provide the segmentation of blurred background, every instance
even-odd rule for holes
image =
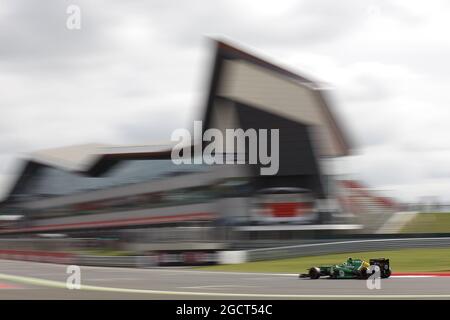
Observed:
[[[100,265],[147,266],[225,264],[318,253],[301,250],[301,245],[333,241],[432,237],[439,247],[450,233],[449,108],[449,41],[444,31],[448,29],[448,2],[348,1],[339,4],[332,1],[185,1],[100,1],[102,5],[80,0],[27,2],[6,0],[0,4],[0,246],[0,258]],[[280,168],[275,176],[260,176],[260,165],[175,165],[171,160],[171,133],[178,128],[192,129],[194,119],[203,121],[203,129],[280,129]],[[385,243],[379,246],[339,247],[332,252],[360,251],[385,248]],[[199,140],[192,140],[192,145],[207,147]],[[293,245],[293,251],[273,249]],[[425,246],[416,241],[412,247]]]

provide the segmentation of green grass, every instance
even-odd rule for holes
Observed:
[[[450,213],[419,213],[407,224],[402,228],[401,232],[404,233],[450,233]]]
[[[300,273],[312,266],[324,264],[335,264],[343,262],[349,257],[367,259],[381,257],[389,258],[393,272],[415,272],[438,271],[450,271],[450,248],[437,248],[433,249],[409,249],[385,251],[361,252],[304,257],[254,262],[230,265],[222,265],[203,267],[197,269],[216,271],[260,272],[291,273]]]

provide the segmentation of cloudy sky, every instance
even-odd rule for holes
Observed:
[[[449,21],[450,5],[449,1],[325,1],[321,0],[287,1],[255,1],[233,0],[219,1],[53,0],[28,1],[16,0],[1,0],[0,5],[0,195],[15,176],[18,158],[37,149],[92,142],[115,144],[138,144],[169,140],[171,130],[189,126],[204,104],[211,60],[211,47],[208,37],[224,38],[327,84],[331,89],[335,110],[344,122],[357,147],[354,155],[344,163],[348,171],[371,186],[407,201],[436,195],[441,201],[450,201],[450,54]],[[69,5],[77,5],[81,11],[81,30],[71,30],[66,27]]]

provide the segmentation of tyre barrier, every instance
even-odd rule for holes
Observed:
[[[38,262],[71,265],[99,266],[106,267],[129,267],[142,268],[153,267],[157,265],[157,259],[153,256],[94,256],[78,255],[71,253],[61,252],[43,251],[21,250],[0,250],[0,259]]]
[[[74,264],[76,261],[76,257],[74,254],[62,252],[41,251],[27,250],[0,250],[0,259],[11,260],[16,260],[29,261],[50,263],[63,264]]]

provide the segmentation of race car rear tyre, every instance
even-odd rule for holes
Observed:
[[[370,275],[367,268],[366,267],[362,267],[359,271],[359,278],[362,279],[368,279]]]
[[[387,269],[386,271],[381,274],[381,278],[386,279],[384,278],[388,278],[390,277],[392,272],[391,269]]]
[[[319,279],[320,277],[320,269],[316,267],[313,267],[309,269],[309,275],[310,279]]]

